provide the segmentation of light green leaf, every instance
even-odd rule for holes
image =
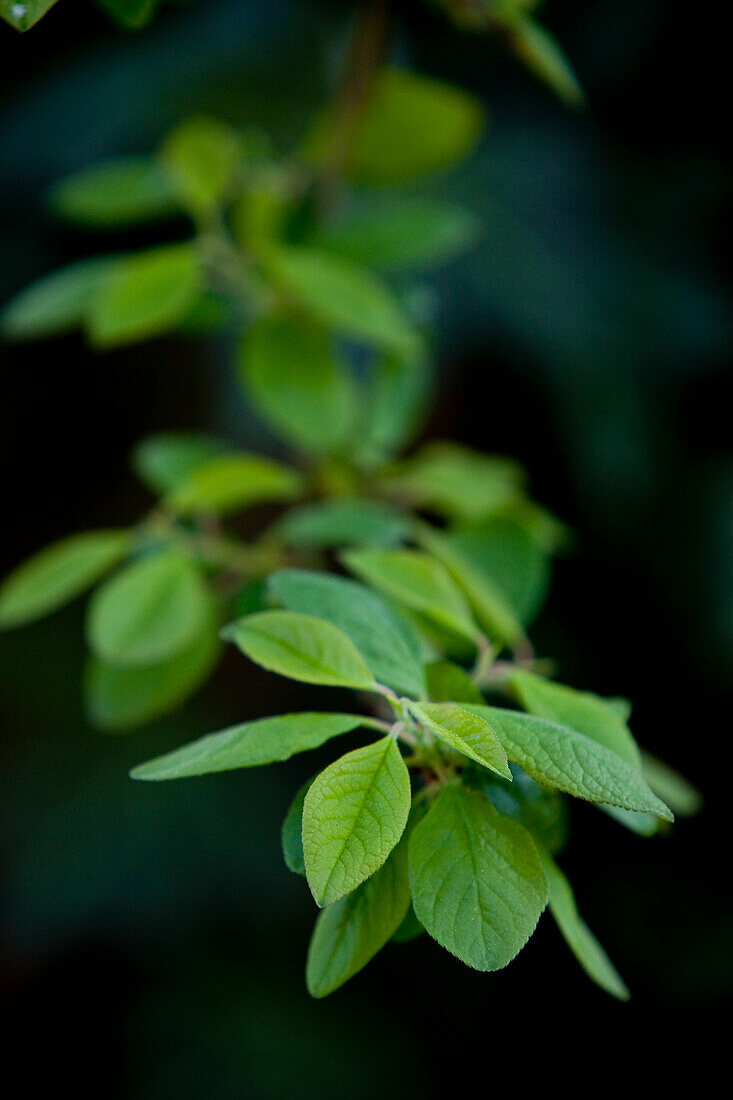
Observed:
[[[492,727],[478,716],[451,702],[434,703],[423,702],[410,704],[410,710],[420,723],[425,725],[438,739],[504,778],[511,780],[512,776],[504,749]]]
[[[106,230],[125,227],[163,218],[176,213],[178,209],[170,179],[160,165],[147,156],[111,159],[82,170],[56,184],[48,194],[50,206],[56,215],[79,226]]]
[[[273,284],[303,307],[316,319],[343,335],[407,357],[421,354],[422,339],[404,315],[386,285],[368,270],[324,251],[302,246],[270,246],[263,259],[266,274]]]
[[[176,709],[198,690],[211,674],[217,662],[221,649],[213,615],[191,646],[165,661],[157,664],[140,667],[121,668],[110,665],[93,656],[88,659],[84,683],[85,709],[90,723],[96,727],[109,732],[120,732],[135,728]]]
[[[235,181],[237,169],[243,157],[243,142],[236,130],[212,117],[200,115],[183,122],[168,136],[161,149],[161,160],[168,172],[182,204],[195,215],[204,214],[226,199]]]
[[[223,514],[238,511],[264,501],[278,501],[291,499],[299,492],[301,485],[300,475],[290,467],[256,455],[235,454],[216,457],[192,469],[189,475],[177,483],[165,500],[166,506],[179,515],[188,515],[204,511],[210,511]]]
[[[530,937],[548,900],[548,889],[537,850],[529,833],[520,825],[499,814],[483,796],[455,784],[444,789],[421,822],[413,830],[409,844],[409,876],[415,914],[431,936],[470,967],[482,971],[498,970],[511,962]]]
[[[302,824],[303,808],[305,797],[312,783],[312,778],[301,786],[291,804],[283,821],[281,831],[281,843],[284,860],[287,867],[293,873],[305,876],[305,866],[302,839]]]
[[[695,816],[701,810],[703,801],[701,793],[688,781],[675,770],[647,752],[642,752],[642,769],[644,776],[652,790],[669,805],[676,815],[683,817]]]
[[[130,773],[132,778],[144,780],[168,780],[265,765],[286,760],[295,754],[317,748],[333,737],[369,724],[369,719],[347,714],[333,714],[312,712],[276,716],[241,724],[216,733],[207,735],[164,755],[135,767]]]
[[[390,196],[389,200],[358,208],[348,216],[318,230],[309,243],[357,263],[385,268],[421,268],[440,265],[466,249],[476,237],[478,223],[473,215],[460,208],[419,198]]]
[[[0,319],[0,326],[4,335],[12,340],[45,338],[71,332],[83,325],[95,297],[105,285],[119,262],[117,258],[106,257],[80,261],[41,278],[19,292],[4,306]]]
[[[238,620],[227,627],[223,633],[225,638],[232,641],[252,660],[269,670],[302,682],[345,687],[370,691],[375,690],[375,679],[363,658],[350,639],[333,625],[311,615],[278,610],[257,613]]]
[[[588,801],[614,805],[626,809],[653,813],[667,820],[674,820],[671,811],[652,791],[638,769],[601,744],[566,726],[519,712],[492,707],[464,704],[466,709],[485,718],[497,732],[510,760],[517,762],[537,781]]]
[[[448,660],[436,660],[427,665],[425,670],[429,697],[434,703],[451,702],[463,703],[468,702],[483,705],[484,699],[481,693],[464,669]]]
[[[621,1000],[628,1000],[630,995],[626,986],[611,962],[608,955],[579,915],[570,883],[546,850],[540,844],[539,851],[549,888],[549,906],[560,930],[572,952],[591,980],[613,996]]]
[[[306,319],[273,315],[261,319],[248,330],[242,346],[241,375],[246,389],[263,419],[287,440],[309,451],[333,451],[346,443],[356,409],[356,390],[352,379],[342,364],[337,361],[331,342],[322,327]]]
[[[100,348],[108,348],[150,338],[169,331],[185,318],[195,303],[203,287],[199,261],[194,247],[190,242],[151,249],[146,252],[130,254],[119,261],[94,297],[87,318],[87,328],[91,341]]]
[[[391,546],[405,540],[409,534],[409,521],[400,511],[384,503],[367,498],[354,497],[321,501],[292,508],[274,526],[278,539],[293,547],[326,548],[348,546]]]
[[[319,914],[309,947],[306,974],[307,987],[312,997],[321,998],[333,992],[361,970],[385,945],[401,925],[410,907],[410,893],[407,872],[407,844],[404,836],[379,870],[347,896],[335,901]]]
[[[485,573],[460,551],[447,535],[438,532],[426,524],[420,524],[417,534],[419,543],[442,564],[452,579],[468,600],[478,623],[494,642],[508,643],[517,647],[525,637],[521,622],[500,587]]]
[[[419,355],[406,358],[394,355],[379,357],[374,365],[367,383],[367,391],[364,403],[364,422],[363,435],[356,443],[357,458],[367,467],[378,466],[395,453],[403,449],[413,440],[428,411],[434,368],[426,355]]]
[[[576,730],[621,756],[629,764],[637,768],[641,766],[640,752],[628,728],[612,707],[608,706],[603,699],[593,693],[579,691],[547,680],[531,672],[519,670],[511,673],[507,680],[508,687],[522,707],[530,713]]]
[[[326,574],[303,570],[281,570],[269,576],[268,587],[277,600],[290,611],[311,614],[328,621],[348,636],[363,656],[377,680],[400,693],[420,697],[426,694],[419,640],[408,625],[396,615],[385,601],[375,593],[357,582]]]
[[[303,844],[307,878],[316,902],[323,908],[353,890],[380,868],[403,834],[410,809],[410,783],[407,769],[394,739],[388,736],[375,743],[349,753],[331,765],[315,779],[305,798],[303,817]]]
[[[190,477],[195,470],[217,457],[221,456],[225,449],[224,445],[212,437],[191,433],[169,432],[149,436],[136,443],[131,456],[131,465],[138,478],[156,495],[167,495],[182,482]]]
[[[56,2],[56,0],[23,0],[19,2],[15,0],[0,0],[0,16],[18,31],[26,31],[38,22]]]
[[[408,71],[385,68],[374,81],[371,94],[355,129],[346,166],[346,174],[357,182],[369,185],[390,185],[451,167],[467,155],[479,139],[484,121],[483,111],[479,102],[463,90]],[[305,140],[303,152],[307,158],[320,162],[328,162],[335,144],[335,128],[339,124],[332,111],[325,111],[317,118]]]
[[[35,620],[59,608],[87,589],[125,556],[131,545],[131,533],[124,530],[100,530],[78,534],[62,540],[43,550],[18,567],[0,584],[0,630]]]
[[[348,551],[343,558],[349,569],[370,585],[434,621],[440,626],[456,633],[474,643],[478,632],[465,598],[442,564],[427,554],[409,550],[367,550]]]
[[[210,598],[206,584],[196,564],[190,559],[174,550],[163,550],[133,562],[98,589],[89,604],[86,627],[87,640],[94,654],[104,662],[120,667],[158,664],[190,647],[204,628],[210,614]]]
[[[422,448],[414,457],[392,465],[380,474],[379,483],[381,490],[410,505],[431,511],[452,519],[472,521],[483,519],[517,498],[522,489],[523,475],[521,468],[509,460],[481,454],[463,446],[444,442],[433,442]]]

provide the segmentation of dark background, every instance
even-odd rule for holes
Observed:
[[[716,1053],[712,1036],[732,987],[727,824],[731,732],[726,685],[733,649],[733,460],[730,449],[729,170],[722,111],[730,49],[712,10],[681,0],[553,0],[545,20],[564,42],[591,100],[588,115],[569,114],[489,41],[461,37],[419,3],[404,3],[396,59],[475,89],[490,105],[492,124],[478,154],[459,172],[421,187],[469,204],[485,224],[480,246],[434,280],[441,299],[440,392],[429,433],[516,455],[530,470],[534,493],[579,533],[575,552],[558,563],[552,595],[535,633],[540,652],[557,655],[564,681],[635,700],[633,727],[642,744],[684,771],[704,791],[706,811],[662,840],[639,840],[590,807],[573,807],[573,838],[563,860],[585,915],[633,990],[630,1005],[615,1004],[587,982],[548,919],[514,964],[493,976],[471,973],[426,939],[386,951],[361,976],[324,1003],[308,999],[301,975],[314,908],[305,888],[280,862],[279,825],[294,789],[314,768],[314,760],[171,785],[133,785],[126,769],[153,753],[234,720],[315,703],[313,695],[229,658],[207,690],[184,712],[128,738],[103,737],[84,725],[78,688],[83,657],[79,606],[0,639],[4,888],[0,976],[26,1092],[68,1081],[77,1096],[155,1098],[432,1096],[468,1084],[487,1091],[506,1073],[512,1090],[556,1081],[640,1089],[675,1084],[686,1068],[711,1073]],[[125,36],[82,0],[62,0],[42,23],[23,38],[0,26],[1,296],[76,255],[148,242],[147,232],[106,238],[62,228],[43,212],[43,188],[59,177],[108,154],[150,149],[168,125],[203,105],[233,120],[262,122],[286,149],[324,93],[345,4],[211,0],[165,9],[151,29]],[[125,465],[129,446],[147,432],[175,427],[212,428],[250,446],[262,441],[230,383],[228,342],[168,340],[96,357],[71,338],[2,349],[3,572],[43,544],[85,527],[132,522],[149,503]]]

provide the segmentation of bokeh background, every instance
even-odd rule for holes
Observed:
[[[491,125],[479,151],[460,172],[422,184],[424,194],[449,196],[475,210],[484,227],[478,247],[433,280],[441,305],[439,399],[425,436],[451,436],[483,449],[514,454],[529,468],[535,495],[575,528],[576,546],[556,567],[553,593],[535,632],[540,652],[556,655],[564,681],[635,700],[633,728],[643,744],[685,772],[706,795],[705,813],[662,839],[641,841],[589,807],[574,807],[574,837],[563,859],[584,914],[633,990],[632,1003],[620,1006],[589,985],[549,920],[508,970],[492,975],[472,974],[426,939],[387,949],[361,976],[324,1003],[309,1000],[301,976],[314,909],[306,888],[280,861],[279,826],[294,789],[313,770],[314,760],[161,786],[129,783],[128,766],[203,732],[245,717],[310,705],[302,691],[229,657],[209,687],[182,713],[127,737],[103,737],[85,725],[80,701],[81,611],[77,605],[34,627],[0,637],[3,889],[0,977],[11,1026],[9,1056],[20,1055],[25,1093],[68,1081],[78,1097],[190,1098],[431,1096],[469,1086],[489,1090],[506,1073],[517,1089],[557,1080],[663,1086],[695,1063],[710,1072],[716,1055],[712,1034],[732,988],[728,829],[731,711],[726,691],[733,655],[733,455],[731,451],[729,172],[723,114],[729,46],[712,13],[687,0],[549,0],[544,16],[571,56],[592,103],[587,115],[570,114],[489,41],[462,37],[416,0],[402,5],[397,59],[475,90],[490,105]],[[44,213],[43,191],[52,181],[103,156],[151,149],[167,126],[202,106],[234,121],[259,122],[287,149],[326,90],[346,5],[305,0],[204,0],[165,7],[150,30],[126,36],[83,0],[65,0],[23,38],[0,26],[1,297],[55,266],[121,241],[63,228]],[[249,447],[264,442],[229,380],[230,343],[168,339],[94,357],[78,338],[2,348],[2,571],[66,532],[133,521],[149,502],[125,464],[130,445],[147,432],[176,427],[214,429]],[[125,247],[146,244],[146,231],[123,236]]]

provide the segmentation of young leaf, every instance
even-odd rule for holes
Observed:
[[[418,508],[430,510],[453,519],[476,521],[485,518],[518,497],[521,491],[523,476],[522,469],[510,460],[484,455],[453,443],[434,442],[421,449],[414,457],[388,467],[380,476],[379,485],[383,491]]]
[[[482,795],[453,784],[444,789],[421,822],[413,830],[409,844],[409,876],[415,914],[431,936],[470,967],[482,971],[498,970],[511,961],[530,937],[548,900],[548,889],[537,850],[529,833],[520,825],[500,815]]]
[[[493,640],[514,645],[520,644],[524,636],[522,624],[503,592],[489,576],[462,554],[449,535],[438,532],[426,524],[420,524],[418,537],[421,545],[439,560],[468,599],[477,621]]]
[[[362,655],[378,680],[401,694],[423,697],[426,693],[419,640],[381,597],[361,584],[335,576],[303,570],[283,570],[270,575],[268,587],[278,601],[290,611],[313,614],[331,623],[349,637]]]
[[[131,534],[124,530],[99,530],[75,535],[60,541],[38,553],[14,570],[0,585],[0,630],[35,620],[59,608],[87,589],[124,557],[130,548]]]
[[[278,610],[257,613],[238,620],[226,627],[223,636],[232,641],[252,660],[269,670],[302,682],[345,687],[370,691],[375,690],[375,678],[351,640],[333,625],[311,615]]]
[[[520,621],[525,627],[533,620],[543,604],[549,587],[550,575],[550,551],[514,516],[498,515],[478,523],[464,524],[451,530],[450,540],[463,557],[491,579],[502,592]],[[510,511],[517,513],[516,507]]]
[[[626,809],[653,813],[667,820],[674,820],[671,811],[652,791],[638,769],[601,744],[566,726],[519,712],[492,707],[464,704],[466,709],[485,718],[494,728],[510,759],[518,763],[537,781],[588,801],[614,805]]]
[[[366,550],[349,551],[343,557],[348,568],[367,583],[434,621],[440,626],[456,633],[474,643],[478,632],[471,615],[470,609],[463,595],[441,563],[424,553],[406,550]]]
[[[628,1000],[630,993],[614,967],[604,949],[579,915],[570,883],[544,847],[540,844],[538,848],[549,887],[549,907],[561,932],[572,952],[591,980],[613,996],[621,1000]]]
[[[182,122],[167,138],[161,150],[161,160],[167,171],[182,205],[196,215],[205,214],[225,199],[233,183],[243,152],[242,138],[233,128],[212,117],[201,115]]]
[[[241,510],[264,501],[280,501],[290,499],[299,492],[301,485],[300,475],[290,467],[256,455],[234,454],[215,457],[192,468],[189,474],[176,483],[165,499],[165,505],[180,516],[209,511],[224,514]]]
[[[56,2],[56,0],[23,0],[19,2],[15,0],[0,0],[0,16],[13,27],[20,32],[28,30],[38,22]]]
[[[157,248],[127,256],[118,262],[93,299],[87,318],[87,329],[92,343],[101,348],[108,348],[154,337],[174,328],[191,310],[202,289],[202,277],[196,252],[191,242]]]
[[[481,693],[464,669],[448,660],[437,660],[428,664],[425,669],[429,697],[434,703],[451,702],[461,703],[466,702],[483,705],[484,699]]]
[[[295,754],[317,748],[333,737],[369,724],[369,719],[347,714],[333,714],[312,712],[271,717],[242,724],[205,736],[164,755],[135,767],[130,773],[132,778],[144,780],[168,780],[265,765],[286,760]]]
[[[491,726],[476,715],[451,702],[437,703],[424,702],[410,704],[410,712],[443,742],[506,779],[512,778],[504,749]]]
[[[108,257],[80,261],[41,278],[19,292],[4,307],[0,317],[0,327],[7,338],[18,340],[44,338],[69,333],[83,325],[95,297],[105,285],[119,262],[117,258]]]
[[[375,743],[349,753],[331,765],[315,779],[305,798],[303,817],[303,845],[307,879],[316,901],[322,908],[349,893],[380,868],[403,834],[410,809],[410,784],[408,772],[394,738],[388,736]]]
[[[262,318],[250,328],[243,343],[241,360],[242,380],[260,415],[284,438],[309,451],[332,451],[345,444],[356,408],[356,392],[352,379],[336,358],[330,340],[322,327],[306,319],[273,315]]]
[[[481,104],[461,89],[403,70],[389,68],[383,70],[374,82],[369,99],[359,118],[346,167],[348,177],[365,185],[391,185],[450,167],[465,157],[479,139],[484,120]],[[334,146],[334,128],[338,123],[332,111],[325,111],[314,123],[304,143],[304,156],[320,162],[327,161]]]
[[[74,224],[89,228],[106,230],[126,227],[166,217],[176,213],[178,208],[170,179],[158,163],[148,157],[138,156],[108,160],[80,171],[56,184],[49,192],[49,204],[56,215]]]
[[[386,268],[424,268],[441,264],[467,248],[476,237],[477,222],[473,215],[460,208],[419,198],[390,196],[389,200],[359,208],[349,216],[318,230],[308,242],[357,263]]]
[[[305,797],[312,783],[312,778],[301,786],[291,804],[283,821],[281,831],[281,843],[284,860],[287,867],[293,873],[305,876],[305,866],[302,839],[302,826],[303,808]]]
[[[167,432],[146,437],[137,443],[133,449],[131,457],[132,469],[138,477],[154,494],[162,496],[168,494],[182,482],[187,479],[200,467],[223,454],[225,449],[224,444],[211,437],[199,434],[179,432]]]
[[[275,528],[278,538],[290,546],[319,548],[373,546],[393,546],[407,539],[409,535],[409,521],[400,511],[384,503],[366,498],[355,497],[321,501],[292,508],[276,523]]]
[[[377,359],[368,380],[364,412],[364,435],[356,444],[357,458],[368,467],[378,466],[411,442],[426,414],[431,390],[433,368],[427,356],[419,355],[406,358],[394,355],[385,355]]]
[[[702,807],[702,796],[697,789],[675,770],[647,752],[642,752],[642,769],[644,776],[652,790],[669,805],[675,814],[684,817],[695,816]]]
[[[138,727],[177,708],[199,689],[213,671],[219,657],[221,648],[213,615],[191,646],[165,661],[141,667],[119,668],[106,663],[91,655],[88,661],[84,680],[84,699],[87,716],[93,726],[109,732],[121,732]]]
[[[589,692],[582,692],[547,680],[528,671],[519,670],[511,673],[507,681],[508,686],[522,707],[530,713],[576,730],[621,756],[627,763],[638,768],[642,765],[639,750],[625,722],[600,697]]]
[[[96,591],[89,605],[86,626],[87,640],[94,654],[104,662],[120,667],[152,665],[162,662],[191,646],[204,628],[210,616],[210,597],[203,577],[194,561],[173,550],[164,550],[133,562]]]
[[[341,334],[405,356],[419,355],[422,345],[421,338],[404,315],[387,287],[368,270],[320,250],[301,246],[270,246],[264,256],[265,271],[272,283],[310,312],[312,316]]]
[[[410,906],[410,893],[407,872],[407,844],[404,836],[379,870],[351,893],[330,905],[319,914],[310,943],[306,971],[307,988],[313,997],[322,998],[333,992],[361,970],[381,950],[403,923]]]

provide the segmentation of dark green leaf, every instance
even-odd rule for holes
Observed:
[[[309,779],[306,783],[302,785],[292,802],[283,821],[281,831],[281,843],[285,864],[290,871],[305,877],[305,866],[302,839],[302,821],[304,800],[313,779]]]
[[[429,695],[431,700],[436,703],[453,701],[459,703],[467,702],[482,705],[484,701],[483,696],[464,669],[448,660],[436,660],[427,665],[425,670]]]
[[[192,433],[170,432],[149,436],[138,442],[133,449],[131,457],[132,468],[141,481],[156,495],[169,495],[180,483],[186,480],[200,467],[223,454],[225,448],[222,443],[211,437]]]
[[[366,498],[339,498],[291,508],[277,523],[275,528],[278,538],[290,546],[299,547],[326,548],[348,546],[392,546],[405,540],[409,534],[409,521],[400,511],[384,503]]]

